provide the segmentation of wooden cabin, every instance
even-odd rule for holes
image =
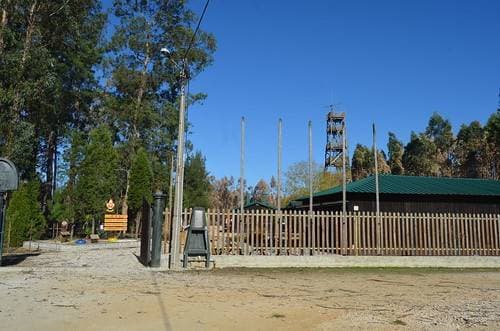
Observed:
[[[391,175],[379,175],[379,196],[381,212],[435,213],[449,213],[500,214],[500,180],[461,178],[426,177]],[[347,211],[376,211],[375,175],[346,184],[346,205]],[[313,210],[325,210],[342,211],[342,185],[313,194]],[[309,206],[309,197],[303,197],[291,202],[288,208],[298,210],[307,210]]]

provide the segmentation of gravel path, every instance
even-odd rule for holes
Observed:
[[[151,271],[138,263],[134,248],[96,251],[47,253],[28,258],[16,266],[0,269],[0,328],[7,330],[235,330],[323,330],[342,329],[415,330],[500,329],[500,271],[403,269],[399,270],[365,269],[313,269],[305,270],[273,269],[194,271],[179,273]]]

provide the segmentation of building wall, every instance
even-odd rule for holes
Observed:
[[[475,196],[453,196],[449,195],[445,196],[391,195],[380,194],[380,212],[387,212],[429,213],[473,213],[500,214],[500,197],[485,196],[481,197]],[[355,205],[359,211],[376,211],[375,194],[348,193],[347,198],[347,211],[355,211]],[[329,210],[342,211],[341,195],[334,195],[318,198],[314,200],[314,210]],[[300,209],[308,208],[307,201]]]

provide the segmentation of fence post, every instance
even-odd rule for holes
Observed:
[[[341,249],[342,255],[346,255],[347,253],[347,211],[346,213],[342,213],[341,232]]]

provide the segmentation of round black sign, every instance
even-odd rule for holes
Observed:
[[[19,178],[17,170],[15,166],[11,161],[4,158],[0,158],[0,192],[3,192],[17,190],[19,185]]]

